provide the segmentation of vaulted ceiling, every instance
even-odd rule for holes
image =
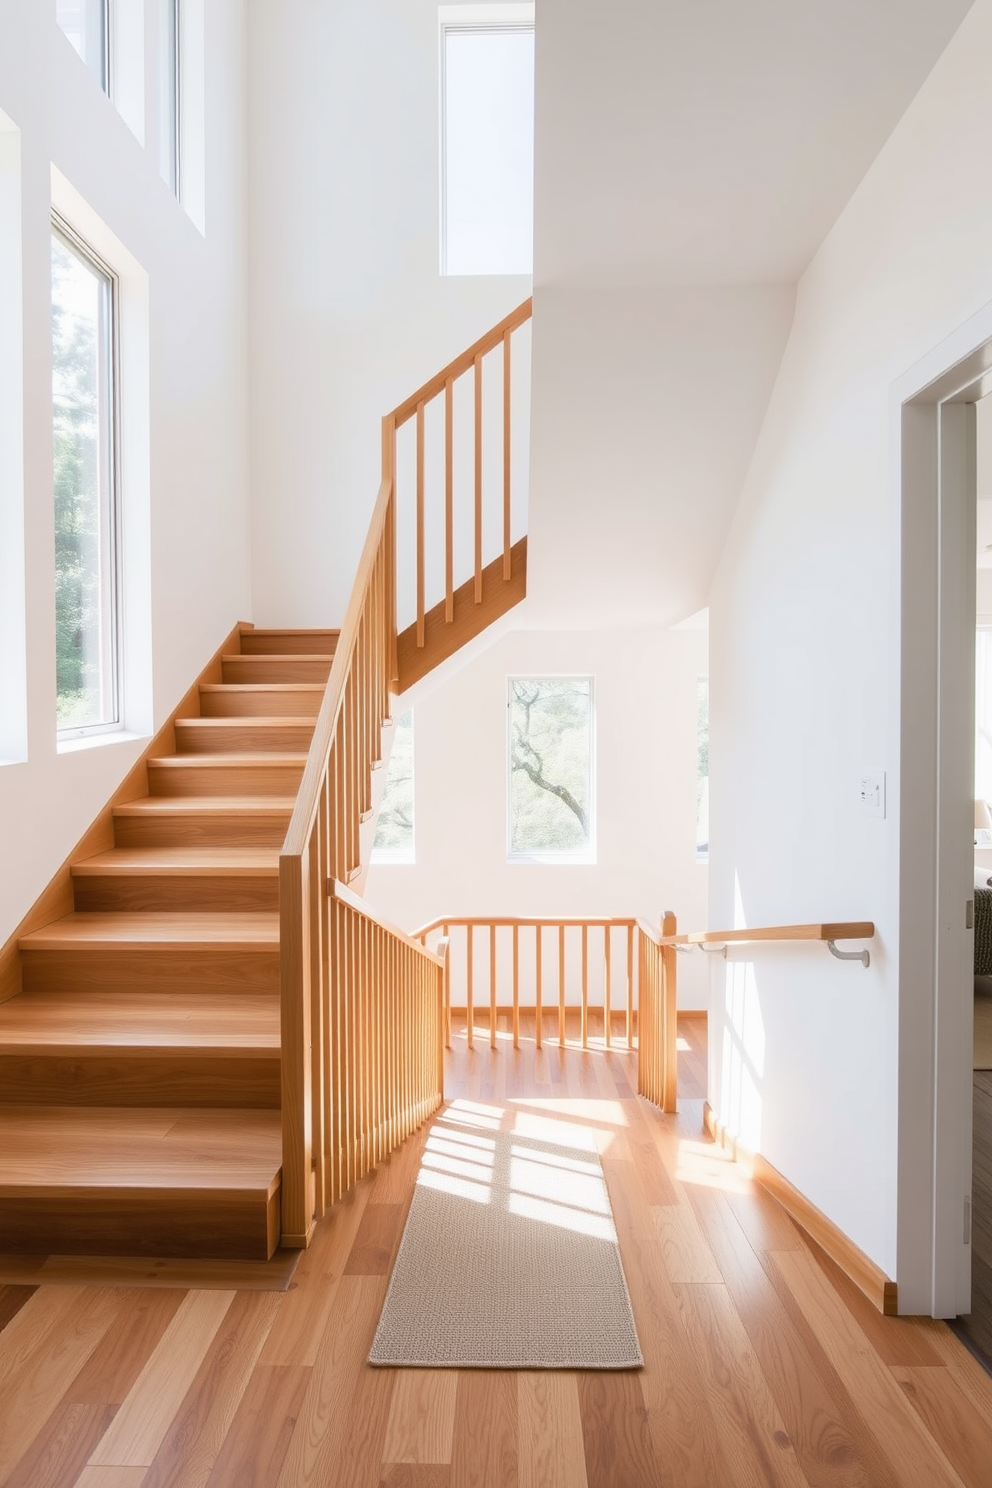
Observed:
[[[609,0],[538,0],[537,63],[535,282],[639,284],[795,282],[971,6],[972,0]]]

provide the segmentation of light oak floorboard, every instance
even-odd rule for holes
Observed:
[[[451,1460],[457,1379],[457,1370],[397,1370],[393,1388],[383,1454],[384,1461],[389,1464],[410,1463],[449,1464]]]
[[[127,1396],[111,1428],[90,1459],[91,1463],[130,1466],[151,1464],[207,1351],[235,1296],[233,1292],[198,1292],[189,1294]]]
[[[66,1258],[13,1257],[0,1274],[0,1427],[14,1400],[28,1401],[17,1460],[0,1477],[2,1488],[255,1488],[473,1488],[473,1484],[561,1488],[736,1488],[756,1482],[825,1488],[990,1488],[992,1382],[943,1323],[883,1318],[761,1189],[702,1135],[702,1105],[689,1080],[676,1117],[632,1096],[637,1061],[624,1051],[534,1050],[532,1020],[522,1019],[520,1052],[502,1035],[493,1054],[484,1029],[474,1053],[456,1031],[446,1065],[446,1097],[503,1106],[525,1123],[580,1125],[593,1132],[602,1157],[645,1365],[626,1375],[372,1370],[366,1363],[429,1123],[323,1218],[310,1247],[273,1287],[267,1268],[228,1263],[85,1261],[75,1272]],[[152,1111],[139,1118],[147,1141],[171,1141],[169,1120]],[[704,1069],[704,1019],[688,1025],[689,1051]],[[205,1132],[189,1128],[188,1141],[202,1154]]]

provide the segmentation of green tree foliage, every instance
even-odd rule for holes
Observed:
[[[374,847],[378,850],[393,852],[403,848],[412,848],[414,837],[413,753],[413,711],[408,711],[396,719],[394,724],[395,734],[389,760],[386,781],[379,810]]]
[[[590,836],[591,753],[591,687],[587,679],[563,678],[559,679],[512,679],[510,686],[510,780],[511,852],[568,851],[586,846]]]
[[[100,709],[100,523],[98,456],[100,434],[98,423],[100,356],[99,296],[102,284],[85,264],[57,239],[53,240],[53,437],[55,528],[56,645],[58,719],[60,728],[93,722]]]

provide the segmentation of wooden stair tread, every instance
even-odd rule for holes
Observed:
[[[221,683],[199,683],[200,693],[221,694],[268,693],[277,697],[292,692],[315,694],[323,694],[326,689],[326,684],[317,682],[271,682]]]
[[[313,715],[275,715],[256,715],[229,717],[221,716],[215,717],[195,716],[176,720],[176,727],[181,729],[230,730],[248,727],[252,729],[280,729],[290,725],[313,730],[315,723]],[[208,684],[216,688],[229,688],[240,684]],[[292,688],[299,684],[284,684]]]
[[[235,796],[185,796],[181,797],[149,796],[113,806],[114,817],[179,816],[186,814],[228,814],[234,816],[270,816],[291,815],[295,802],[295,796],[264,796],[239,795]]]
[[[278,877],[279,849],[253,846],[200,846],[192,845],[111,849],[74,864],[71,871],[74,878],[139,875],[150,877],[162,876],[229,877]]]
[[[116,949],[201,950],[210,947],[262,952],[277,951],[279,946],[279,917],[277,912],[152,913],[136,911],[119,913],[79,912],[64,917],[21,938],[19,945],[22,951],[112,950]]]
[[[289,765],[303,767],[308,757],[305,752],[237,751],[216,751],[204,756],[182,753],[152,758],[147,761],[149,767],[180,770],[220,769],[243,766],[248,770]]]
[[[98,1049],[196,1049],[277,1052],[280,1048],[279,997],[253,994],[177,991],[167,994],[109,994],[105,996],[42,991],[22,994],[0,1005],[0,1053],[53,1053],[57,1050],[85,1049],[90,1053]]]
[[[267,665],[277,665],[281,663],[300,661],[334,663],[334,650],[325,653],[315,652],[291,652],[279,653],[271,652],[251,654],[251,653],[226,653],[221,657],[222,662],[240,662],[247,659]]]
[[[26,1191],[35,1194],[108,1188],[151,1191],[157,1194],[195,1190],[272,1193],[278,1185],[281,1165],[281,1119],[278,1111],[248,1109],[51,1106],[0,1106],[0,1197],[9,1198]]]

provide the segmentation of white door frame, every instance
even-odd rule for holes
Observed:
[[[897,863],[899,891],[899,1068],[897,1268],[900,1312],[952,1317],[970,1310],[971,1276],[970,1215],[972,1144],[973,791],[974,765],[975,510],[975,402],[992,390],[992,306],[988,306],[914,368],[894,387],[900,608],[895,719],[899,738]]]

